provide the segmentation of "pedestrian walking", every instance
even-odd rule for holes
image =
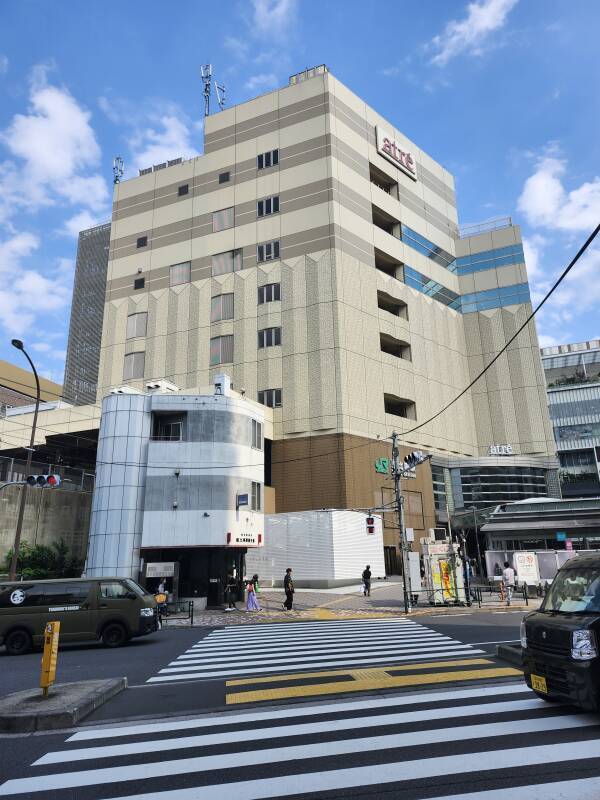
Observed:
[[[164,594],[166,590],[166,585],[165,580],[163,577],[159,582],[157,594]]]
[[[515,583],[515,573],[509,562],[505,560],[504,565],[504,569],[502,573],[502,582],[506,591],[506,596],[507,606],[510,606]]]
[[[292,578],[292,569],[287,567],[286,572],[284,579],[284,589],[286,598],[283,604],[284,610],[291,611],[293,606],[294,592],[294,586]]]
[[[225,611],[228,612],[236,610],[235,602],[237,594],[237,581],[231,570],[227,576],[225,590],[225,600],[227,604]]]
[[[260,611],[261,609],[258,602],[257,595],[258,580],[259,576],[255,574],[246,586],[247,594],[247,611]]]
[[[365,569],[362,574],[363,586],[363,592],[365,597],[370,597],[371,584],[371,580],[372,574],[370,569],[370,565],[367,565]]]

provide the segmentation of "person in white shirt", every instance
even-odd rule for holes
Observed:
[[[505,561],[502,576],[506,592],[507,606],[511,605],[512,594],[515,586],[515,572],[508,561]]]

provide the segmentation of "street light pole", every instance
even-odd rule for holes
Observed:
[[[10,342],[16,349],[21,350],[27,359],[33,372],[36,384],[36,400],[30,440],[30,445],[27,452],[26,469],[26,475],[29,474],[32,458],[40,400],[40,384],[38,375],[34,365],[21,340],[14,339]],[[20,493],[19,505],[13,550],[9,572],[9,580],[14,581],[16,577],[20,545],[28,486],[25,482]]]

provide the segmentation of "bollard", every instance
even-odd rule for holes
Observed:
[[[55,682],[60,628],[60,622],[55,621],[46,623],[44,634],[44,647],[41,665],[40,685],[43,697],[48,697],[48,690],[50,685]]]
[[[194,617],[194,606],[193,601],[190,601],[189,604],[190,626],[193,627]]]
[[[523,591],[525,602],[527,606],[529,605],[528,596],[528,587],[526,582],[524,582]]]

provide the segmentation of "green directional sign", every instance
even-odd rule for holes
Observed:
[[[387,475],[389,473],[389,469],[390,459],[382,457],[375,461],[375,471],[378,473]]]

